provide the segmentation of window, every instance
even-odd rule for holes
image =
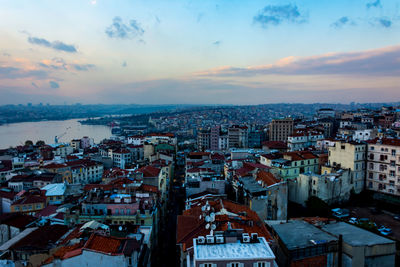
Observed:
[[[374,169],[374,164],[372,163],[369,164],[369,169]]]
[[[370,150],[374,150],[374,146],[372,146],[371,145]]]
[[[229,263],[228,262],[227,267],[242,267],[245,265],[243,263],[235,262],[231,263]]]
[[[253,264],[253,267],[269,267],[271,266],[270,263],[271,262],[257,262]]]
[[[372,182],[369,182],[368,184],[368,188],[372,188],[373,186]]]
[[[373,179],[373,173],[371,172],[369,172],[369,177],[367,178],[372,179]]]
[[[200,264],[199,267],[216,267],[216,264],[210,263],[203,263],[205,264]]]
[[[391,152],[392,156],[395,156],[396,154],[396,150],[392,149]]]
[[[394,177],[395,175],[395,171],[390,171],[389,176]]]

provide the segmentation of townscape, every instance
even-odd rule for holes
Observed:
[[[263,107],[254,106],[240,107],[199,107],[167,113],[151,113],[129,117],[110,117],[96,121],[90,120],[81,123],[105,123],[111,126],[110,137],[96,143],[91,136],[76,137],[72,140],[63,140],[58,135],[52,143],[26,138],[26,143],[0,150],[0,198],[1,204],[0,227],[0,266],[193,266],[200,267],[223,266],[281,266],[399,266],[400,260],[400,105],[359,106],[354,105],[335,107],[321,104],[297,109],[295,105]]]

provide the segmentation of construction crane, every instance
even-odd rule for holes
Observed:
[[[56,145],[60,139],[67,134],[67,130],[71,128],[72,127],[67,127],[65,132],[59,135],[55,136],[55,140],[54,138]]]

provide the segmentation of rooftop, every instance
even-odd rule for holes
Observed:
[[[283,243],[284,243],[288,250],[292,250],[296,249],[309,247],[314,245],[311,240],[318,243],[327,243],[338,240],[337,238],[304,221],[295,220],[287,223],[282,224],[272,225],[272,227],[279,236]]]
[[[213,244],[205,244],[200,245],[194,244],[194,256],[195,260],[235,260],[239,259],[244,260],[271,259],[275,259],[274,255],[264,238],[259,238],[260,242],[254,243],[247,243],[239,242],[235,243]]]
[[[371,246],[381,244],[390,244],[395,242],[391,240],[386,238],[385,238],[373,233],[368,231],[352,225],[344,222],[336,222],[338,223],[333,223],[322,226],[322,230],[330,233],[335,236],[342,234],[344,242],[349,244],[352,246]]]

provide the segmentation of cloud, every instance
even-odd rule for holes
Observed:
[[[219,46],[221,43],[222,42],[218,40],[218,41],[213,42],[212,44],[216,46]]]
[[[46,71],[40,70],[26,70],[21,68],[8,66],[0,66],[0,79],[14,79],[25,78],[30,77],[38,79],[44,79],[48,77],[48,73]]]
[[[97,67],[93,64],[76,64],[78,63],[72,64],[68,64],[64,59],[59,57],[56,57],[50,60],[42,60],[42,62],[39,62],[38,65],[44,68],[46,68],[56,70],[69,70],[73,69],[77,71],[88,71]]]
[[[337,28],[341,28],[346,25],[356,25],[356,23],[349,18],[350,17],[344,16],[338,19],[338,20],[331,24],[332,27]]]
[[[11,54],[7,53],[8,52],[3,52],[3,56],[7,57],[11,57]]]
[[[122,64],[122,67],[127,67],[127,62],[125,60]]]
[[[300,13],[299,9],[296,5],[289,4],[285,5],[270,5],[266,6],[253,18],[253,22],[259,24],[266,29],[269,26],[276,26],[282,24],[283,22],[292,23],[303,23],[307,21],[306,17]]]
[[[273,64],[258,66],[252,66],[245,68],[231,67],[231,66],[212,69],[204,72],[196,73],[200,76],[217,76],[221,77],[236,76],[244,77],[260,75],[351,75],[374,76],[393,76],[400,75],[400,46],[393,46],[373,50],[357,52],[341,53],[329,53],[317,56],[303,57],[290,57],[284,58]]]
[[[87,71],[96,67],[95,66],[94,64],[72,64],[73,68],[78,71]]]
[[[75,53],[77,52],[77,48],[73,45],[69,45],[64,43],[60,41],[55,41],[51,42],[43,38],[33,37],[29,36],[28,39],[28,41],[29,43],[45,47],[51,48],[55,50],[62,51],[70,53]]]
[[[56,89],[60,87],[58,83],[54,81],[49,81],[50,87],[54,89]]]
[[[371,8],[376,7],[374,8],[381,7],[382,7],[380,0],[376,0],[375,2],[370,2],[366,4],[366,6],[368,9]]]
[[[112,24],[108,27],[107,27],[105,31],[106,35],[110,38],[123,39],[130,39],[138,37],[143,35],[145,31],[144,30],[136,20],[130,20],[128,24],[125,24],[120,17],[116,16],[118,17],[114,17]]]
[[[378,24],[383,27],[386,28],[390,28],[392,25],[392,21],[388,19],[384,18],[380,18],[379,20],[378,18]]]

